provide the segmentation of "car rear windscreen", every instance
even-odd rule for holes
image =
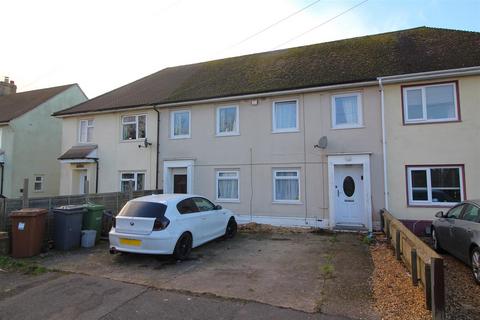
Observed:
[[[138,201],[131,201],[126,204],[122,209],[118,215],[119,216],[132,217],[155,218],[159,218],[164,216],[167,206],[163,204],[159,203],[148,202]]]

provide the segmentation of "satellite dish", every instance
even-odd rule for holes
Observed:
[[[322,136],[319,140],[317,145],[313,146],[316,148],[324,149],[326,148],[328,144],[328,140],[327,136]]]

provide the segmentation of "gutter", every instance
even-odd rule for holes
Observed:
[[[108,113],[123,111],[127,109],[132,110],[148,109],[154,107],[173,107],[197,104],[202,104],[237,100],[252,99],[275,96],[282,95],[297,94],[341,89],[356,88],[368,86],[374,86],[378,84],[377,80],[370,81],[358,82],[352,83],[331,85],[288,90],[249,94],[222,97],[205,99],[182,101],[184,102],[160,103],[155,103],[148,105],[128,106],[105,110],[61,115],[52,115],[59,118],[73,117],[85,115]]]
[[[153,106],[154,111],[157,113],[157,131],[156,142],[157,140],[156,147],[156,182],[155,187],[157,191],[159,187],[159,149],[160,143],[159,139],[160,135],[160,113],[157,108],[157,106]]]
[[[99,173],[99,164],[98,159],[94,159],[94,160],[96,164],[96,175],[95,179],[96,179],[95,183],[95,187],[96,191],[95,189],[96,194],[98,194],[98,189]]]
[[[476,75],[480,75],[480,66],[476,67],[460,68],[454,69],[415,73],[399,75],[380,77],[376,78],[384,84],[390,84],[410,81],[423,80],[427,80],[440,78],[451,77],[465,76]]]
[[[382,142],[383,164],[384,187],[384,201],[385,209],[389,210],[389,196],[388,188],[387,165],[387,153],[385,119],[385,108],[384,89],[382,81],[382,78],[378,78],[378,82],[381,94],[381,118],[382,138]]]

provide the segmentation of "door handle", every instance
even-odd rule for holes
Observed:
[[[337,188],[337,197],[339,197],[339,190]]]

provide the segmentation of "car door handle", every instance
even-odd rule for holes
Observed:
[[[207,218],[205,217],[200,218],[203,220],[207,220]]]

